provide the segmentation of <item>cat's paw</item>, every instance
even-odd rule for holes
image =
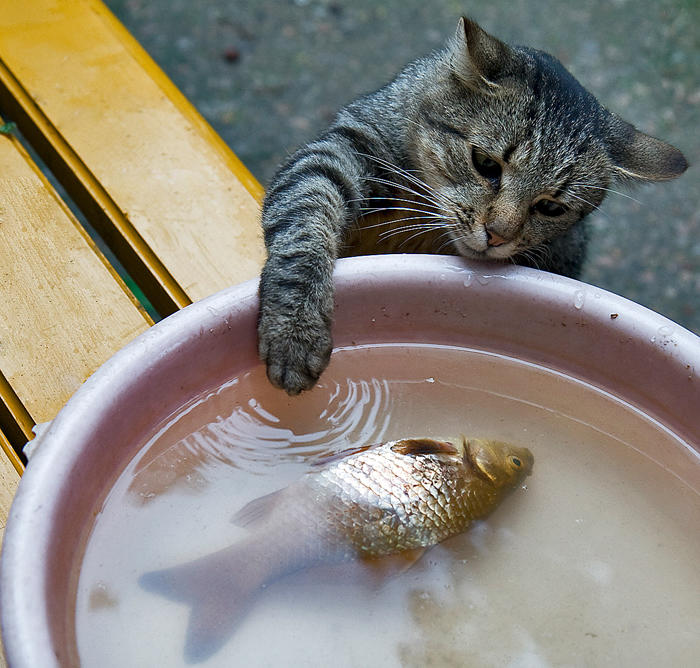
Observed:
[[[312,388],[328,364],[332,348],[332,342],[329,327],[321,317],[297,319],[288,319],[277,317],[267,317],[262,316],[258,326],[258,348],[260,357],[267,367],[267,375],[272,384],[284,390],[291,396]]]

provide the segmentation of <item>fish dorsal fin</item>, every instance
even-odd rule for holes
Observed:
[[[285,490],[278,490],[269,494],[254,499],[242,507],[233,517],[231,521],[238,526],[243,527],[248,527],[256,524],[264,520],[270,515],[272,510],[276,505],[278,501],[280,493]]]
[[[409,456],[430,455],[455,455],[459,453],[458,449],[450,442],[437,440],[428,438],[416,438],[414,439],[405,439],[396,442],[391,448],[395,453]]]

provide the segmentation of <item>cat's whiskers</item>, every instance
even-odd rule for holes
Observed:
[[[432,230],[419,230],[419,231],[413,234],[402,241],[398,244],[399,248],[403,246],[409,242]]]
[[[537,251],[543,259],[547,259],[551,257],[553,252],[551,246],[544,244],[540,244],[533,247],[533,250]]]
[[[422,220],[438,222],[443,226],[452,224],[446,221],[440,216],[432,214],[425,214],[427,215],[408,216],[400,218],[396,218],[379,221],[370,225],[358,225],[358,229],[371,229],[386,226],[391,226],[401,222],[412,220]]]
[[[525,249],[516,253],[524,258],[528,260],[533,264],[535,268],[539,270],[540,266],[538,261],[542,259],[530,249]],[[517,263],[513,255],[508,258],[515,265]]]
[[[352,203],[369,201],[373,200],[388,201],[392,203],[399,202],[408,203],[415,206],[417,205],[426,206],[442,212],[442,208],[436,205],[421,201],[417,202],[413,199],[394,197],[365,197],[361,198],[354,198],[347,201]]]
[[[371,176],[364,176],[362,180],[370,181],[391,187],[400,189],[410,193],[423,200],[424,200],[438,208],[442,208],[443,205],[438,201],[403,184],[379,177]],[[391,199],[391,197],[386,197],[383,199]]]
[[[443,215],[443,213],[437,211],[433,212],[418,208],[404,207],[361,207],[360,210],[366,212],[362,215],[368,215],[384,211],[407,211],[425,214],[427,216],[432,216],[440,218],[447,218],[457,220],[456,216]]]
[[[442,202],[443,206],[458,206],[460,204],[445,194],[439,192],[429,185],[418,176],[422,171],[418,169],[405,169],[383,159],[368,155],[367,157],[375,160],[391,171],[398,175],[408,179],[416,185],[421,187],[429,192],[431,196]]]
[[[545,244],[539,244],[531,247],[526,246],[520,247],[514,255],[509,258],[515,265],[516,263],[514,258],[518,255],[530,260],[537,270],[541,269],[540,262],[545,263],[552,252],[551,248]]]
[[[452,203],[424,181],[416,176],[412,173],[390,162],[378,157],[369,154],[359,153],[359,155],[372,160],[398,176],[406,179],[416,187],[426,192],[428,196],[425,198],[437,203],[442,202],[445,206]]]
[[[405,226],[393,227],[383,231],[378,236],[379,239],[384,239],[394,235],[403,233],[411,229],[418,229],[418,228],[426,230],[441,229],[445,227],[444,223],[437,221],[433,222],[412,223],[410,226]],[[411,218],[406,218],[396,222],[406,222],[412,220]]]
[[[448,229],[439,236],[438,240],[446,236],[445,240],[440,245],[436,251],[438,254],[442,252],[444,248],[450,245],[454,245],[453,246],[456,251],[454,244],[455,239],[451,235],[452,230]]]
[[[572,183],[571,185],[585,188],[589,188],[601,190],[612,193],[631,200],[638,204],[643,206],[645,204],[637,199],[627,194],[617,190],[605,187],[595,185],[591,184],[581,183]]]
[[[411,182],[416,186],[424,190],[431,195],[438,195],[429,185],[409,171],[389,161],[374,155],[363,153],[359,153],[359,155],[375,162],[393,173],[405,178]]]
[[[429,224],[420,224],[408,225],[386,231],[380,234],[377,239],[378,243],[383,243],[394,237],[399,237],[406,234],[410,235],[401,240],[397,247],[400,247],[424,235],[434,232],[443,228],[443,225],[435,223]]]
[[[610,219],[607,215],[603,210],[600,205],[597,205],[584,198],[569,192],[568,195],[573,198],[583,202],[588,205],[592,207],[592,209],[605,218]]]
[[[455,237],[450,235],[448,239],[439,247],[437,253],[441,252],[443,248],[451,243],[457,248],[458,242],[462,241],[466,241],[469,239],[468,235],[462,234]],[[449,231],[444,234],[448,235]]]
[[[595,210],[599,210],[600,209],[600,205],[596,205],[596,204],[578,195],[572,194],[574,193],[569,192],[568,195],[569,196],[581,201],[590,206]]]
[[[413,223],[415,224],[405,225],[387,230],[382,232],[378,235],[378,239],[382,241],[394,236],[417,230],[420,233],[418,234],[443,228],[445,224],[437,223]]]
[[[423,129],[423,126],[415,120],[407,118],[402,119],[406,122],[411,123],[412,123],[417,127],[420,129]]]
[[[426,225],[435,225],[441,227],[449,226],[452,223],[449,223],[436,216],[407,216],[402,218],[380,221],[371,225],[363,225],[358,228],[364,230],[375,229],[381,227],[387,227],[392,228],[399,223],[410,221],[426,221],[419,223],[413,223],[417,225],[423,224]]]

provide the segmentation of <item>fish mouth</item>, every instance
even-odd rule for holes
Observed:
[[[525,475],[527,476],[531,475],[534,465],[534,456],[530,450],[526,448],[520,448],[517,452],[518,455],[524,463],[523,470]]]

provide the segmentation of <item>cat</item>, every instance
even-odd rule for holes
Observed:
[[[585,217],[600,205],[614,181],[661,181],[679,176],[688,166],[683,154],[674,147],[641,132],[604,107],[551,55],[531,48],[508,45],[484,31],[475,21],[462,17],[456,33],[443,50],[411,63],[386,86],[347,105],[319,138],[298,150],[277,172],[266,193],[262,211],[262,225],[268,254],[259,283],[258,348],[271,382],[292,396],[313,386],[328,363],[332,346],[333,270],[335,259],[359,243],[370,244],[369,252],[383,252],[382,238],[413,240],[416,251],[457,253],[467,258],[512,261],[576,278],[584,260],[587,237]],[[366,213],[378,210],[393,211],[394,222],[380,223]]]

